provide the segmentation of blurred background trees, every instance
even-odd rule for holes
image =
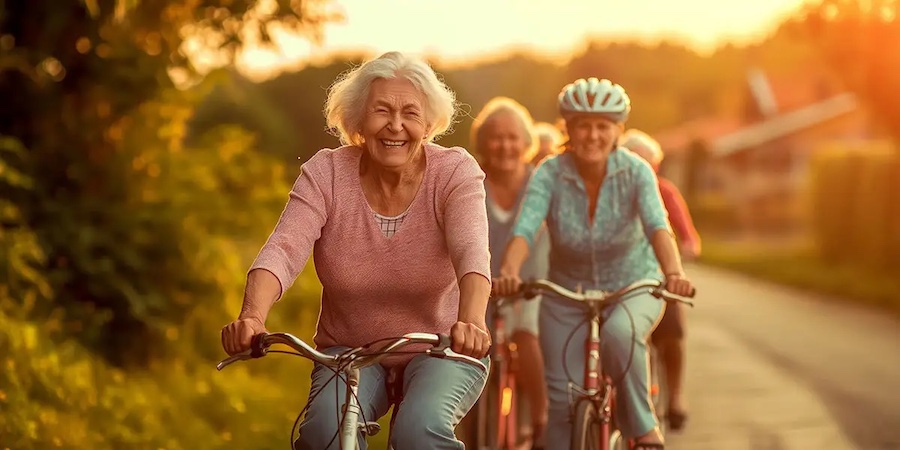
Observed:
[[[371,55],[350,55],[254,83],[226,63],[244,46],[266,42],[273,27],[288,27],[316,42],[324,24],[342,19],[330,0],[6,0],[0,3],[0,354],[0,443],[13,448],[203,448],[269,446],[286,444],[288,427],[305,400],[306,384],[296,371],[303,363],[274,358],[219,376],[210,364],[222,355],[217,332],[238,311],[245,269],[278,218],[299,165],[320,148],[339,145],[326,131],[322,111],[326,90],[336,76]],[[725,46],[706,56],[679,44],[591,41],[564,65],[524,53],[462,65],[436,65],[467,111],[441,144],[467,146],[472,116],[494,95],[512,96],[530,109],[536,120],[555,121],[557,90],[579,76],[605,76],[626,84],[636,106],[630,125],[653,133],[702,117],[732,114],[745,101],[747,67],[763,66],[770,74],[828,65],[873,111],[874,120],[896,135],[900,122],[897,2],[829,0],[809,6],[765,39],[749,46]],[[876,151],[878,162],[858,162],[862,175],[841,176],[850,166],[839,155],[817,161],[818,205],[842,196],[848,206],[861,195],[868,199],[856,216],[838,212],[819,222],[818,235],[829,258],[842,262],[860,257],[839,244],[850,229],[883,267],[893,262],[879,244],[899,236],[900,216],[890,197],[872,194],[896,192],[896,151]],[[310,268],[276,309],[269,326],[309,337],[318,311],[318,285]],[[692,167],[707,163],[709,151],[698,144],[691,154]],[[689,197],[697,188],[693,174],[686,187]],[[882,221],[860,225],[861,217],[877,217]]]
[[[897,16],[900,5],[896,0],[825,0],[807,5],[794,19],[786,22],[783,29],[813,44],[821,53],[832,69],[836,71],[851,89],[860,95],[886,128],[896,136],[900,136],[900,96],[895,94],[900,91],[900,80],[897,76],[900,71],[900,20]]]
[[[186,123],[213,78],[186,93],[176,90],[172,79],[186,81],[198,77],[183,45],[188,38],[202,51],[228,59],[246,41],[265,42],[270,24],[291,27],[316,39],[322,22],[332,19],[321,1],[161,1],[98,0],[60,1],[4,1],[3,6],[0,90],[5,94],[0,119],[10,173],[28,182],[4,182],[2,196],[9,216],[7,228],[31,230],[44,256],[39,270],[53,293],[53,307],[65,308],[68,328],[119,364],[132,357],[142,362],[156,346],[152,344],[166,328],[197,304],[196,294],[219,290],[215,272],[192,264],[215,234],[245,231],[254,212],[235,209],[269,208],[258,201],[272,182],[283,181],[278,168],[246,154],[256,146],[254,138],[237,130],[213,130],[198,139],[200,146],[185,145]],[[45,305],[36,305],[39,314],[47,313]]]
[[[242,278],[247,262],[278,216],[290,187],[284,164],[259,153],[256,135],[237,126],[212,126],[187,142],[187,124],[198,102],[219,82],[215,76],[201,78],[186,49],[226,59],[246,43],[265,41],[270,24],[291,27],[316,40],[322,23],[336,19],[324,1],[130,1],[126,0],[14,1],[0,2],[0,270],[0,353],[4,369],[0,373],[0,443],[10,448],[217,448],[227,442],[240,448],[274,440],[287,442],[287,432],[298,403],[280,405],[247,421],[246,410],[264,411],[273,396],[289,399],[269,377],[295,378],[287,368],[256,366],[267,375],[251,378],[260,388],[252,390],[249,372],[239,367],[227,379],[217,376],[211,362],[222,355],[217,332],[239,309]],[[296,300],[285,310],[292,323],[311,328],[304,311],[315,308]],[[248,428],[232,439],[231,429]],[[311,291],[299,296],[314,302]]]

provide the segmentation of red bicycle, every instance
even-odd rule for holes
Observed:
[[[615,389],[613,380],[610,375],[603,370],[601,363],[601,331],[604,321],[603,312],[606,308],[627,300],[626,296],[640,292],[646,292],[663,301],[677,301],[693,307],[692,302],[686,298],[670,293],[664,289],[664,283],[658,280],[647,279],[638,281],[624,288],[610,293],[590,290],[583,293],[577,293],[546,280],[537,280],[523,284],[521,291],[523,297],[531,298],[543,292],[552,292],[563,298],[584,304],[587,317],[590,325],[585,347],[586,360],[583,386],[573,384],[570,402],[573,412],[573,428],[571,450],[626,450],[631,446],[616,428],[613,419],[613,414],[615,407]]]
[[[502,309],[514,307],[516,301],[522,301],[522,297],[491,297],[490,307],[493,308],[491,323],[493,345],[491,347],[491,367],[489,376],[482,394],[474,407],[466,417],[467,439],[467,446],[479,450],[514,450],[527,444],[527,437],[521,433],[519,393],[520,386],[516,383],[519,369],[517,345],[507,334],[505,316]]]

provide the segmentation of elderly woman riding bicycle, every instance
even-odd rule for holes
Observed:
[[[250,269],[241,314],[221,331],[223,346],[230,355],[248,349],[252,336],[265,331],[264,325],[270,309],[300,273],[311,253],[323,288],[320,313],[314,342],[322,352],[335,354],[347,348],[413,332],[449,333],[453,351],[483,359],[490,347],[490,336],[486,331],[485,312],[490,290],[490,263],[483,173],[475,159],[460,147],[444,148],[431,142],[450,128],[456,109],[455,96],[425,62],[393,51],[367,62],[339,79],[330,89],[325,109],[328,125],[338,133],[344,145],[336,149],[322,149],[303,165],[280,219]],[[479,396],[485,382],[485,372],[463,362],[420,355],[387,357],[382,364],[361,369],[358,398],[366,418],[381,418],[390,407],[385,380],[398,373],[404,399],[396,413],[391,443],[395,449],[462,449],[453,429]],[[343,380],[331,376],[330,369],[318,364],[313,371],[311,392],[310,409],[301,425],[297,449],[337,448],[338,410],[346,391]]]

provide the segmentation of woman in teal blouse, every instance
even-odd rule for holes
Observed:
[[[676,294],[687,295],[694,289],[683,270],[676,244],[660,196],[656,176],[647,162],[628,150],[616,146],[630,111],[630,102],[623,88],[609,81],[592,78],[568,84],[559,95],[559,109],[566,123],[569,139],[565,153],[545,160],[536,170],[528,185],[522,208],[501,264],[500,277],[494,280],[494,291],[500,295],[515,292],[520,284],[520,270],[541,224],[546,222],[550,238],[549,280],[573,290],[582,289],[616,290],[642,278],[666,278],[666,289]],[[618,387],[617,424],[625,436],[636,441],[637,449],[662,448],[662,439],[649,394],[649,377],[646,341],[662,314],[664,303],[647,294],[638,294],[626,300],[628,311],[618,306],[606,310],[606,320],[602,331],[604,368],[616,378],[622,380]],[[569,421],[568,380],[564,367],[573,375],[584,372],[584,343],[588,330],[582,307],[547,294],[542,301],[540,325],[549,400],[549,419],[546,434],[548,448],[569,449],[571,426]],[[615,376],[627,370],[623,377]]]

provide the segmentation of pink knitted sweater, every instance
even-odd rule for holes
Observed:
[[[483,181],[484,175],[474,158],[460,147],[446,148],[433,144],[424,147],[427,171],[402,224],[394,235],[388,238],[382,233],[362,190],[359,174],[361,149],[349,146],[319,151],[303,165],[280,219],[251,267],[268,270],[279,279],[283,292],[291,286],[312,253],[317,274],[323,286],[320,312],[314,342],[320,348],[335,346],[359,346],[381,338],[394,337],[410,332],[448,333],[457,319],[459,299],[458,280],[468,273],[478,273],[490,279],[490,261]]]

